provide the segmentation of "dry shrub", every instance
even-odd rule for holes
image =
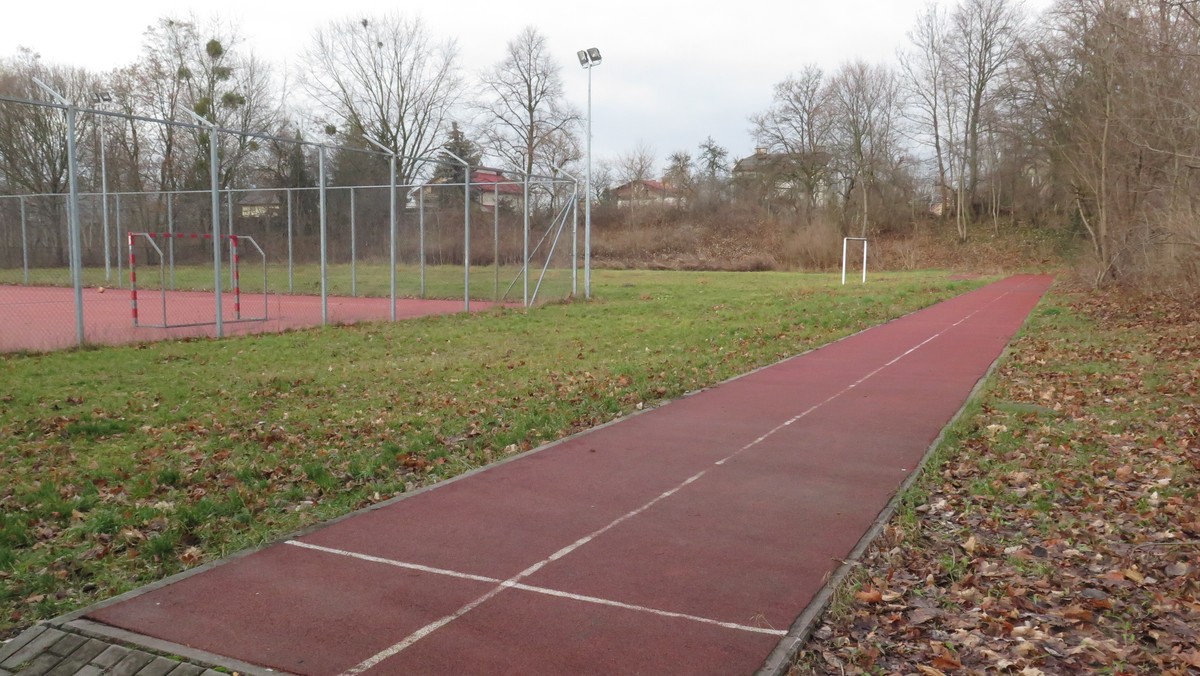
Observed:
[[[880,240],[875,247],[870,250],[870,261],[873,267],[909,271],[921,268],[922,256],[922,249],[917,237]]]
[[[836,221],[822,217],[807,223],[794,214],[783,212],[768,217],[752,205],[728,204],[705,210],[661,209],[642,213],[637,226],[627,218],[609,222],[593,222],[593,253],[596,266],[619,268],[649,268],[673,270],[837,270],[841,265],[842,231]],[[966,243],[958,242],[952,222],[927,221],[918,222],[918,227],[893,227],[870,237],[869,268],[873,270],[943,269],[971,274],[1002,274],[1019,270],[1063,268],[1064,254],[1080,244],[1068,232],[1002,223],[999,228],[974,226]],[[1181,252],[1175,259],[1179,266],[1193,265],[1193,259]],[[856,244],[849,253],[856,267],[862,253]]]
[[[803,226],[783,238],[779,251],[780,262],[789,269],[826,269],[840,265],[842,238],[838,225],[825,221],[819,221],[809,225]]]
[[[1138,240],[1126,243],[1125,261],[1120,277],[1141,291],[1152,294],[1163,294],[1179,297],[1200,294],[1200,222],[1190,210],[1174,210],[1161,215],[1154,227],[1141,230],[1143,236]]]

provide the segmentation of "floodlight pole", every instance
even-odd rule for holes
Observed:
[[[585,197],[584,274],[584,287],[585,299],[591,299],[591,205],[592,131],[592,68],[601,62],[601,56],[598,48],[592,48],[582,50],[577,53],[582,67],[587,70],[588,78],[587,127]]]
[[[219,183],[219,155],[216,124],[188,109],[181,109],[199,124],[209,129],[211,201],[211,229],[213,252],[216,338],[223,338],[223,319],[221,265],[221,229]]]
[[[74,290],[76,310],[76,331],[77,343],[82,346],[84,342],[82,283],[82,247],[79,218],[78,187],[76,149],[76,107],[48,85],[36,78],[32,78],[34,82],[61,105],[65,107],[67,129],[66,133],[68,164],[69,195],[68,200],[69,246],[70,265]]]
[[[393,322],[397,320],[396,311],[396,247],[397,225],[397,153],[371,138],[363,136],[367,141],[389,156],[389,213],[390,287],[390,318]]]

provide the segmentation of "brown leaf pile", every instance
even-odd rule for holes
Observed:
[[[1058,291],[1042,304],[984,395],[982,407],[965,417],[965,431],[946,445],[853,576],[793,665],[792,674],[1045,674],[1080,673],[1200,675],[1200,363],[1200,313],[1195,306],[1164,300]]]

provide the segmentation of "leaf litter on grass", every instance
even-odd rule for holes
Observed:
[[[860,591],[834,605],[792,665],[792,674],[1043,674],[1084,673],[1185,675],[1200,673],[1200,381],[1200,308],[1167,299],[1134,298],[1115,291],[1087,292],[1057,289],[1042,303],[985,390],[937,452],[880,539],[874,543],[850,580]]]

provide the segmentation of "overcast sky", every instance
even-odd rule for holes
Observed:
[[[433,37],[457,39],[465,72],[471,76],[501,59],[506,43],[528,24],[538,27],[559,59],[568,97],[581,111],[587,107],[587,77],[574,55],[578,49],[595,46],[602,50],[603,62],[593,73],[593,154],[597,160],[618,155],[644,142],[662,158],[678,149],[695,153],[697,145],[710,135],[736,159],[754,150],[747,117],[769,106],[774,84],[811,62],[830,72],[846,61],[892,62],[926,0],[738,0],[718,2],[492,0],[435,0],[428,2],[364,0],[270,2],[253,0],[196,2],[172,0],[58,1],[7,0],[0,25],[0,55],[12,56],[19,45],[31,48],[47,62],[75,65],[101,71],[130,63],[137,57],[145,29],[161,16],[216,15],[239,26],[245,46],[284,69],[295,67],[315,28],[333,19],[369,17],[392,11],[423,18]],[[1030,9],[1043,9],[1050,0],[1025,0]]]

